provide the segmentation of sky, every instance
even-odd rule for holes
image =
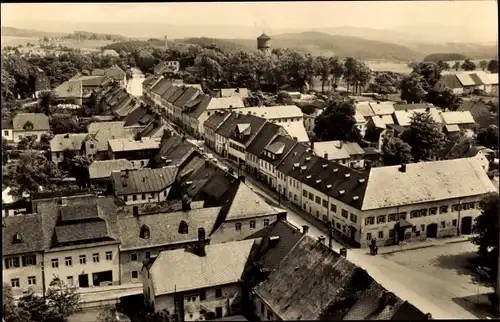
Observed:
[[[402,26],[425,25],[440,25],[444,28],[467,25],[479,32],[490,33],[495,36],[498,28],[497,3],[493,0],[475,0],[471,1],[385,1],[279,2],[222,2],[170,3],[49,3],[31,4],[17,3],[1,4],[1,19],[3,26],[8,26],[43,29],[44,22],[50,20],[51,26],[57,23],[132,23],[187,25],[212,25],[243,26],[264,29],[296,29],[344,26],[365,27],[380,29],[394,29]]]

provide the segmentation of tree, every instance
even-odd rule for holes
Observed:
[[[382,148],[382,158],[385,166],[395,165],[412,162],[411,148],[412,149],[410,145],[399,138],[394,136],[394,134],[392,131],[388,131],[385,135],[383,139]]]
[[[60,278],[56,277],[50,282],[46,297],[48,307],[52,317],[60,321],[64,321],[68,317],[77,312],[81,309],[80,302],[80,294],[75,286],[69,286],[64,283]]]
[[[330,71],[332,76],[333,76],[333,83],[335,86],[337,85],[339,80],[345,75],[346,71],[344,63],[337,57],[330,57],[329,60]]]
[[[83,156],[74,156],[71,161],[72,167],[72,176],[74,176],[76,180],[77,185],[81,188],[90,187],[90,180],[89,167],[91,163],[87,157]]]
[[[446,71],[450,69],[450,66],[446,61],[440,60],[437,63],[438,65],[441,69]]]
[[[353,85],[355,84],[359,66],[358,62],[355,58],[351,57],[347,57],[344,61],[344,67],[345,69],[344,74],[344,78],[346,82],[347,86],[347,90],[349,90],[349,85]]]
[[[476,67],[475,63],[470,60],[466,59],[468,60],[465,60],[461,67],[462,67],[463,70],[468,71],[472,71],[476,69]]]
[[[460,67],[460,62],[458,61],[456,61],[452,67],[454,69],[456,70],[454,71],[459,71]]]
[[[328,58],[324,56],[317,56],[314,62],[314,65],[315,75],[320,77],[321,81],[322,88],[322,92],[324,92],[326,83],[328,80],[330,76],[331,72],[331,70]]]
[[[174,317],[173,316],[168,310],[164,309],[162,311],[158,311],[153,313],[148,313],[146,316],[145,322],[168,322],[175,321]]]
[[[481,60],[479,63],[480,68],[484,71],[488,66],[488,61],[484,60]]]
[[[54,103],[56,98],[54,92],[52,91],[45,91],[40,94],[40,98],[39,105],[41,109],[41,113],[45,114],[50,116],[51,112],[51,107],[52,107]]]
[[[412,73],[401,81],[401,86],[400,84],[401,92],[401,99],[409,103],[419,103],[423,101],[426,95],[426,92],[423,87],[422,83],[422,77],[416,74]]]
[[[30,293],[20,298],[18,305],[19,308],[28,312],[31,318],[30,320],[34,322],[44,322],[48,321],[50,316],[50,312],[48,306],[46,302],[42,297],[34,295],[31,291]]]
[[[478,249],[478,253],[483,261],[484,265],[490,268],[492,273],[491,275],[492,281],[496,281],[497,273],[497,268],[499,255],[499,207],[500,201],[498,193],[493,193],[484,197],[480,204],[481,213],[475,220],[473,228],[473,233],[478,235],[472,238],[472,242],[479,247]]]
[[[18,143],[17,145],[17,149],[22,150],[28,150],[35,149],[36,147],[36,143],[37,137],[36,135],[32,135],[30,136],[26,136],[21,139]]]
[[[115,322],[117,321],[116,314],[116,308],[110,305],[106,305],[99,314],[97,318],[97,322]]]
[[[428,92],[426,101],[436,106],[453,111],[455,111],[459,108],[462,103],[462,99],[459,96],[455,95],[451,89],[446,89],[442,91],[431,90]]]
[[[415,162],[431,160],[440,148],[444,139],[444,135],[441,130],[440,126],[431,116],[429,112],[423,113],[414,113],[411,118],[410,127],[402,134],[402,139],[412,147],[411,152],[413,158]]]
[[[293,105],[293,100],[289,93],[285,91],[281,91],[277,93],[276,98],[276,104],[281,105]]]
[[[12,289],[10,285],[3,283],[3,290],[2,294],[3,300],[3,317],[6,322],[28,322],[32,321],[30,315],[30,313],[23,309],[16,306],[12,293]]]
[[[61,175],[54,163],[47,160],[45,156],[37,152],[31,151],[24,151],[19,155],[19,159],[14,163],[9,163],[2,168],[4,183],[12,187],[11,194],[20,198],[25,193],[29,193],[31,194],[39,191],[40,187],[51,188],[53,180],[61,177]]]
[[[9,157],[8,152],[8,143],[6,139],[4,138],[2,138],[2,165],[5,165],[8,161]]]
[[[486,128],[482,128],[478,131],[477,136],[477,141],[481,144],[488,148],[496,150],[497,148],[498,150],[499,134],[499,130],[498,126],[494,125],[491,125]]]
[[[77,122],[74,116],[67,114],[60,114],[54,115],[50,118],[50,126],[53,134],[55,135],[59,134],[74,133],[82,133],[86,132],[86,128]]]
[[[361,135],[356,125],[355,115],[356,111],[355,104],[351,101],[330,101],[328,105],[323,113],[316,118],[314,132],[319,139],[323,141],[339,140],[346,141],[359,142],[361,139]]]
[[[392,93],[396,93],[400,85],[400,79],[395,75],[391,73],[386,72],[382,73],[378,73],[371,84],[368,90],[371,92],[377,93],[383,95],[391,94]]]
[[[498,60],[494,59],[489,61],[487,68],[490,73],[498,73],[499,68],[498,67]]]
[[[425,91],[431,90],[441,77],[442,67],[438,63],[432,62],[421,62],[414,68],[412,73],[417,74],[421,76],[422,85]]]

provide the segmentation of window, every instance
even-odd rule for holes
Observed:
[[[263,315],[265,311],[265,307],[263,302],[261,302],[261,312]]]
[[[58,259],[56,258],[51,260],[52,266],[52,268],[58,268]]]
[[[348,211],[343,209],[342,210],[342,217],[347,219],[348,217]]]
[[[250,229],[254,229],[255,227],[255,221],[253,220],[249,222],[249,225]]]
[[[36,285],[36,277],[34,276],[29,276],[27,280],[28,280],[28,285]]]
[[[447,222],[443,221],[439,224],[441,224],[441,228],[446,228],[446,223]]]
[[[367,217],[365,220],[365,225],[373,225],[375,221],[374,222],[374,217]]]
[[[72,266],[72,257],[65,257],[65,265],[68,266]]]
[[[138,271],[132,271],[131,274],[132,279],[138,279]]]
[[[69,285],[73,285],[74,283],[73,276],[67,276],[67,284]]]
[[[405,212],[401,212],[399,215],[399,219],[404,220],[406,219],[407,213]]]
[[[330,206],[330,210],[335,213],[337,212],[337,208],[336,205],[332,204]]]
[[[322,204],[324,208],[328,208],[328,201],[327,200],[323,200]]]
[[[13,279],[11,279],[11,285],[13,288],[20,287],[19,279],[17,278]]]
[[[425,231],[425,226],[423,223],[421,226],[421,230],[420,228],[421,231]]]
[[[31,266],[36,265],[36,255],[26,255],[22,256],[22,263],[23,267],[27,266]]]
[[[417,227],[416,226],[412,226],[412,231],[414,234],[417,230]]]
[[[144,194],[142,194],[142,200],[145,200],[146,199],[146,195]]]
[[[128,196],[124,196],[124,201],[127,202],[128,200]]]
[[[99,261],[99,253],[94,253],[93,256],[93,262],[98,263]]]
[[[137,261],[138,259],[137,253],[131,253],[130,256],[130,260],[133,261]]]
[[[309,192],[308,198],[312,201],[314,200],[314,195],[313,194]]]
[[[453,227],[456,227],[457,225],[457,219],[454,219],[452,222]]]
[[[367,233],[366,238],[366,240],[371,240],[372,238],[372,233]]]
[[[384,215],[380,215],[378,216],[377,217],[377,224],[385,223],[386,221],[386,216]]]
[[[269,219],[264,219],[264,224],[265,228],[267,226],[269,226]]]
[[[88,145],[90,146],[90,149],[94,149],[94,145],[92,144]]]
[[[215,294],[216,298],[221,298],[222,296],[222,289],[220,288],[216,288],[215,290]]]
[[[315,199],[315,201],[317,204],[321,204],[321,198],[318,196],[316,196]]]
[[[398,220],[398,214],[389,214],[388,217],[388,222],[393,222]]]
[[[105,253],[106,260],[112,260],[112,253],[113,252],[109,251]]]
[[[5,136],[8,136],[9,135],[9,131],[7,130],[5,130],[4,133]]]
[[[379,231],[378,233],[378,237],[379,239],[383,239],[384,237],[384,232],[383,231]]]
[[[432,215],[436,215],[437,213],[437,207],[433,207],[429,209],[429,214]]]
[[[461,209],[461,205],[459,204],[455,204],[453,205],[452,206],[452,211],[459,211]]]
[[[241,223],[236,223],[235,226],[236,231],[240,231],[241,229]]]
[[[389,238],[393,238],[394,236],[394,230],[392,229],[390,230],[389,231]]]
[[[22,243],[22,238],[20,234],[16,233],[13,238],[13,239],[12,243],[15,244]]]
[[[199,295],[200,301],[205,301],[206,299],[206,291],[204,290],[200,290]]]
[[[134,202],[135,201],[137,200],[137,195],[134,194],[132,198]]]
[[[462,205],[463,207],[461,208],[465,210],[472,209],[473,209],[475,205],[475,203],[473,202],[469,202],[471,203],[466,203]]]
[[[86,264],[86,255],[80,255],[79,258],[80,264]]]
[[[340,230],[341,228],[340,222],[339,224],[337,221],[336,225],[336,229]]]
[[[316,211],[316,217],[319,218],[319,211]]]
[[[356,215],[351,213],[350,216],[350,220],[355,223],[357,222],[357,217]]]
[[[150,251],[146,251],[145,254],[145,258],[148,259],[152,256],[151,255]]]

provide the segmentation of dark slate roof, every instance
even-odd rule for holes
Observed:
[[[168,101],[168,98],[173,95],[173,94],[179,90],[179,87],[177,86],[170,86],[167,90],[167,91],[162,94],[162,98]]]
[[[66,225],[56,226],[55,229],[55,236],[57,244],[64,244],[77,242],[94,241],[101,241],[106,239],[110,240],[112,239],[108,233],[106,221],[102,219],[99,220],[83,222]]]
[[[298,142],[286,136],[282,135],[278,135],[264,148],[276,154],[278,152],[282,152],[276,155],[276,159],[273,160],[266,156],[263,153],[258,157],[270,163],[275,166],[276,166],[287,156],[290,151]]]
[[[280,126],[270,122],[266,122],[265,124],[259,133],[254,139],[248,146],[246,150],[249,153],[256,156],[259,156],[263,150],[269,143],[273,138],[276,135],[283,132]]]
[[[444,75],[441,75],[441,77],[440,81],[445,84],[445,86],[451,89],[456,88],[462,88],[463,86],[456,75],[452,74],[448,74]]]
[[[4,227],[2,229],[2,252],[4,256],[41,251],[44,249],[44,243],[42,225],[42,218],[40,214],[25,214],[27,215],[8,216],[3,218]],[[22,242],[20,243],[13,243],[14,237],[16,234],[20,234]]]
[[[13,124],[12,119],[2,119],[2,122],[1,123],[2,129],[13,129]]]
[[[286,220],[279,220],[249,236],[246,239],[262,238],[260,253],[257,258],[259,262],[263,265],[263,268],[272,271],[278,268],[283,259],[300,240],[304,236],[298,229],[294,227]],[[278,237],[278,241],[274,244],[270,243],[270,237]]]
[[[136,194],[162,191],[168,187],[174,182],[177,171],[177,167],[172,167],[168,167],[153,169],[147,169],[127,170],[119,172],[114,172],[111,174],[111,178],[114,190],[116,195]]]
[[[125,123],[124,126],[128,126],[137,125],[142,118],[150,113],[146,107],[140,106],[129,114],[124,120]]]
[[[431,104],[425,103],[416,103],[414,104],[394,104],[394,110],[397,111],[402,111],[409,110],[407,111],[418,109],[425,109],[429,107],[436,107]]]
[[[293,165],[298,162],[302,162],[302,156],[305,152],[309,156],[313,155],[312,154],[311,152],[306,152],[306,151],[311,149],[306,145],[301,143],[299,143],[294,146],[290,152],[282,161],[279,165],[278,164],[277,170],[288,176],[289,173],[294,169]]]
[[[191,117],[197,119],[198,119],[201,114],[205,111],[209,104],[211,100],[211,96],[204,94],[200,94],[196,100],[200,100],[192,107],[190,107],[189,111],[186,113]]]
[[[216,133],[224,137],[228,138],[230,137],[235,140],[245,145],[249,144],[252,140],[258,133],[267,120],[253,115],[248,114],[244,114],[233,112],[226,120],[218,129]],[[245,136],[243,140],[238,139],[233,136],[233,132],[239,124],[250,124],[251,131],[249,135]]]
[[[151,247],[190,242],[198,240],[198,229],[203,227],[208,235],[213,229],[221,207],[212,207],[210,208],[203,208],[186,211],[180,211],[168,213],[159,213],[136,216],[120,216],[118,222],[120,229],[121,249],[133,249]],[[187,234],[179,233],[179,225],[183,220],[189,226]],[[139,237],[142,227],[148,228],[150,237],[147,239]]]
[[[154,161],[156,165],[161,165],[165,164],[167,160],[171,160],[169,164],[177,165],[179,162],[184,160],[192,151],[196,150],[196,146],[183,138],[183,137],[177,135],[173,135],[167,139],[162,141],[160,145],[160,149],[157,155],[155,156]]]
[[[268,40],[272,39],[267,35],[265,33],[261,33],[263,34],[261,35],[256,39]]]
[[[306,235],[297,244],[284,258],[277,269],[269,275],[268,279],[255,288],[256,294],[283,320],[319,320],[325,310],[335,301],[342,289],[349,281],[356,271],[357,267],[336,253],[330,250],[323,244]]]
[[[187,89],[187,87],[181,86],[173,86],[176,87],[176,91],[172,92],[174,93],[167,98],[166,99],[167,101],[173,104],[177,101],[176,100],[180,98]]]
[[[20,131],[24,130],[24,127],[28,122],[32,124],[34,130],[50,130],[49,119],[45,114],[39,113],[18,113],[13,119],[13,129]]]
[[[183,93],[173,102],[174,105],[182,108],[187,103],[198,93],[199,93],[198,89],[197,89],[193,87],[187,87]]]
[[[166,79],[163,79],[158,82],[158,83],[152,90],[152,92],[157,94],[161,96],[168,90],[169,90],[172,85],[172,83]]]
[[[91,219],[95,219],[99,218],[98,209],[97,205],[94,203],[86,203],[82,204],[78,204],[62,205],[60,209],[61,215],[61,221],[66,222],[82,220]]]
[[[204,122],[204,126],[205,128],[209,128],[215,131],[225,120],[226,118],[230,116],[230,113],[222,111],[216,111]]]

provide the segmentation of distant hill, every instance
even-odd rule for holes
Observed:
[[[49,32],[34,30],[21,29],[12,27],[6,27],[2,26],[1,29],[1,36],[23,37],[58,37],[66,35],[65,33],[51,32]]]
[[[455,53],[435,53],[428,55],[422,60],[425,61],[433,62],[444,61],[462,61],[468,59],[470,59],[466,56],[461,54]]]

